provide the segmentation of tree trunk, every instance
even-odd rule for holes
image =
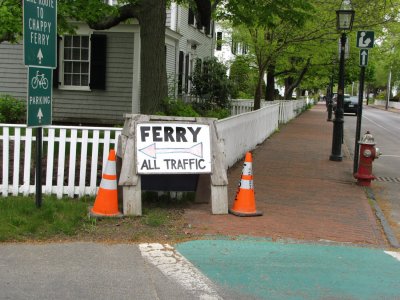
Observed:
[[[264,74],[264,70],[259,70],[258,79],[255,92],[254,101],[254,110],[256,110],[260,109],[261,105],[262,90],[263,84],[262,86]]]
[[[296,80],[295,79],[294,77],[290,76],[285,80],[285,99],[291,100],[293,92],[300,84],[310,65],[311,60],[312,59],[308,58],[306,63],[301,72]],[[300,93],[297,93],[297,97],[299,94]]]
[[[265,100],[268,101],[274,101],[275,99],[275,66],[276,65],[272,64],[268,66],[267,71],[267,78],[266,89]]]
[[[166,4],[166,0],[147,0],[143,1],[144,11],[139,16],[141,44],[141,76],[140,113],[145,114],[153,114],[161,109],[161,103],[167,96],[168,91],[167,84],[166,66],[165,43]]]
[[[292,98],[293,92],[295,87],[293,85],[294,80],[293,77],[289,77],[285,78],[285,86],[284,99],[287,100],[291,100]]]

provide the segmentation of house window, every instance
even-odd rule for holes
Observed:
[[[84,87],[89,88],[90,76],[90,41],[89,36],[80,36],[78,35],[74,36],[68,35],[63,38],[64,45],[63,43],[62,67],[63,73],[61,77],[63,87]]]
[[[53,87],[59,87],[63,89],[88,90],[98,89],[102,90],[106,90],[107,48],[107,35],[96,34],[89,35],[67,35],[59,39],[58,63],[58,67],[55,72],[53,78]]]
[[[232,40],[231,50],[232,54],[236,55],[238,53],[237,49],[238,51],[238,42],[236,42]]]

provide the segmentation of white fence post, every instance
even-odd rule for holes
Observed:
[[[3,147],[2,152],[3,150],[3,157],[2,162],[3,166],[2,179],[3,183],[2,188],[2,195],[7,197],[8,193],[8,174],[9,164],[8,166],[9,159],[8,155],[9,151],[9,127],[4,127],[3,130],[2,140],[3,142]]]

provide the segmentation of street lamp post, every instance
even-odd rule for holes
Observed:
[[[352,8],[350,0],[343,0],[340,9],[336,11],[337,17],[337,30],[342,32],[340,40],[340,51],[339,74],[339,78],[337,96],[337,107],[335,113],[335,118],[333,122],[333,130],[332,149],[330,157],[330,161],[342,161],[342,152],[343,132],[344,114],[343,110],[345,79],[344,81],[345,65],[345,50],[347,37],[346,34],[346,30],[351,30],[353,24],[355,11]]]

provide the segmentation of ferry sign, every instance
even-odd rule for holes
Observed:
[[[182,174],[211,173],[211,155],[210,132],[209,125],[193,123],[163,123],[154,122],[150,123],[138,123],[136,130],[136,142],[137,174]]]

